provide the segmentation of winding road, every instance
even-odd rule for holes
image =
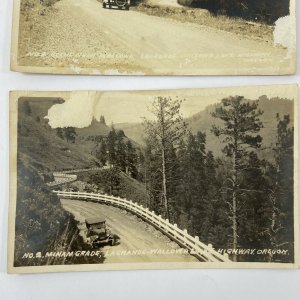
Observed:
[[[111,254],[103,261],[105,263],[156,262],[199,262],[196,258],[190,255],[181,253],[169,253],[180,250],[179,246],[152,226],[146,223],[132,214],[118,208],[97,203],[65,199],[61,199],[61,202],[65,210],[69,211],[79,223],[79,229],[85,230],[83,225],[82,225],[87,217],[94,217],[98,215],[105,216],[108,228],[110,229],[112,233],[120,237],[120,243],[114,246],[104,246],[101,251]],[[139,255],[129,254],[128,253],[124,256],[119,254],[129,251],[133,252],[136,250],[141,250],[146,252]],[[157,251],[155,250],[164,251],[164,254],[155,253],[150,253],[150,251]]]
[[[190,23],[185,23],[162,17],[151,16],[134,10],[126,11],[114,9],[103,9],[101,3],[95,0],[61,0],[55,4],[56,12],[40,19],[31,37],[22,43],[22,35],[19,50],[19,63],[24,66],[37,66],[50,67],[49,72],[104,74],[146,74],[150,75],[165,74],[184,74],[188,75],[205,74],[271,74],[275,72],[283,74],[290,71],[290,60],[286,59],[287,50],[277,47],[273,47],[266,43],[242,38],[234,34],[208,27]]]

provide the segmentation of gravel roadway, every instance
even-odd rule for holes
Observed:
[[[173,242],[167,237],[150,225],[133,215],[125,211],[118,208],[91,202],[80,201],[76,200],[62,199],[61,201],[64,209],[68,211],[74,215],[76,220],[79,221],[79,228],[83,228],[81,224],[88,217],[100,216],[105,216],[107,222],[107,226],[113,234],[117,235],[120,239],[119,243],[114,246],[105,246],[100,250],[112,254],[106,257],[104,263],[153,262],[199,262],[196,258],[187,254],[149,254],[120,256],[117,254],[125,251],[142,250],[146,250],[147,251],[157,249],[168,251],[173,251],[180,248],[177,244]]]
[[[115,9],[103,9],[101,3],[95,0],[61,0],[55,4],[55,12],[38,18],[39,20],[31,31],[29,38],[20,36],[19,59],[19,64],[23,66],[29,66],[50,67],[48,72],[103,74],[146,74],[150,75],[163,74],[188,74],[192,75],[201,74],[271,74],[275,72],[284,73],[291,71],[290,60],[286,58],[288,50],[278,47],[273,47],[267,43],[246,39],[231,33],[200,25],[189,23],[185,23],[162,17],[151,16],[133,10],[127,11]]]

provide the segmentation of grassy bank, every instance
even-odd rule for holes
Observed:
[[[255,40],[263,41],[267,43],[273,43],[273,27],[265,24],[253,22],[249,22],[239,18],[228,17],[222,15],[216,16],[203,9],[197,9],[182,7],[169,7],[151,4],[151,3],[144,2],[139,4],[134,8],[138,11],[151,15],[173,19],[177,21],[183,22],[187,22],[214,28],[236,34],[244,38]]]

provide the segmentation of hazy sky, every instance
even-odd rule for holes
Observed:
[[[182,105],[181,111],[184,117],[189,117],[206,108],[208,105],[220,102],[223,98],[234,95],[241,95],[248,99],[253,100],[257,99],[260,95],[266,95],[270,98],[277,97],[293,99],[295,94],[295,88],[288,85],[283,86],[272,86],[248,87],[213,89],[194,89],[178,90],[146,91],[138,91],[130,92],[126,91],[118,92],[88,92],[84,91],[64,93],[61,97],[66,100],[64,104],[58,104],[51,107],[48,112],[49,124],[53,127],[63,127],[68,126],[81,127],[85,127],[89,125],[93,117],[99,119],[100,115],[104,115],[107,124],[114,123],[128,123],[141,122],[143,117],[152,118],[152,115],[148,109],[156,96],[169,96],[173,98],[177,97],[185,100]]]

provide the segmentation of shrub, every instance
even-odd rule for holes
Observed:
[[[207,9],[211,12],[215,14],[224,14],[229,16],[238,17],[251,20],[257,20],[271,24],[275,22],[279,18],[285,16],[289,14],[289,0],[193,0],[192,2],[189,0],[178,0],[179,4],[195,7],[199,7]]]
[[[57,0],[40,0],[41,4],[45,6],[51,6],[55,4],[55,2],[59,1]]]
[[[62,234],[70,217],[68,213],[61,207],[60,201],[56,195],[45,185],[43,175],[38,173],[34,168],[27,166],[18,159],[17,178],[17,196],[15,238],[15,266],[26,265],[31,265],[36,262],[22,260],[23,253],[30,252],[47,251],[52,250],[54,243],[57,244],[58,239]]]

